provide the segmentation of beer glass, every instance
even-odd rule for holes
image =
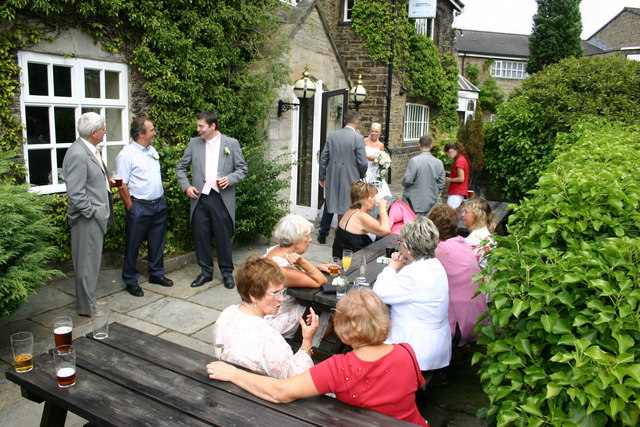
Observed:
[[[216,322],[212,328],[213,332],[212,339],[213,344],[214,360],[217,361],[221,361],[224,351],[224,346],[222,338],[222,333],[221,328]]]
[[[331,264],[329,267],[329,272],[332,277],[336,277],[339,275],[340,265],[339,267],[340,261],[341,260],[337,257],[332,257],[330,263]]]
[[[63,388],[67,388],[76,384],[76,355],[75,348],[71,345],[63,345],[61,346],[57,346],[53,351],[53,358],[58,387]]]
[[[91,308],[91,316],[93,328],[93,339],[104,339],[108,337],[108,331],[109,317],[110,313],[108,305],[106,301],[96,301]]]
[[[72,332],[73,322],[71,316],[59,316],[53,319],[53,328],[55,344],[56,347],[63,345],[72,345]]]
[[[33,335],[29,332],[19,332],[12,335],[10,338],[16,372],[21,373],[30,372],[33,368]]]

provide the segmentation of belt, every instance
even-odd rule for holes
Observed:
[[[149,200],[141,199],[131,196],[131,199],[137,202],[145,204],[154,205],[161,201],[162,199],[162,197],[154,200]]]

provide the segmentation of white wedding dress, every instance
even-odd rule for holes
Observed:
[[[372,183],[378,180],[378,166],[372,161],[368,159],[368,167],[365,178],[365,182]],[[391,196],[390,190],[385,178],[382,178],[378,187],[378,197],[382,198],[386,196]],[[365,145],[366,156],[377,156],[381,151],[379,149]]]

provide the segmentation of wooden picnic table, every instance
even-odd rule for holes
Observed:
[[[88,335],[73,341],[77,356],[77,384],[67,389],[58,389],[54,372],[52,358],[48,353],[36,356],[34,369],[27,373],[16,373],[12,367],[6,371],[6,378],[22,387],[22,396],[38,402],[45,402],[40,426],[63,426],[68,410],[90,421],[91,425],[110,426],[150,425],[157,426],[241,426],[245,425],[284,426],[333,426],[372,425],[376,426],[409,425],[405,422],[373,411],[348,405],[326,396],[302,399],[286,404],[275,404],[259,399],[230,383],[211,380],[206,375],[205,366],[213,357],[118,323],[112,323],[110,327],[108,339],[95,340]]]

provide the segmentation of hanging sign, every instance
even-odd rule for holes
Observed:
[[[409,2],[408,17],[411,18],[436,18],[437,0],[410,0]]]

